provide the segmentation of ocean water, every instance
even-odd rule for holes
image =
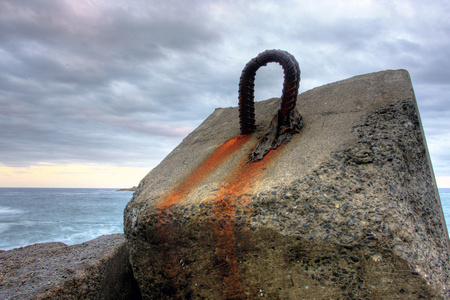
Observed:
[[[132,192],[126,191],[117,191],[113,189],[55,189],[13,188],[0,188],[0,249],[7,250],[36,243],[57,241],[71,245],[84,242],[105,234],[123,233],[123,210],[132,196]],[[439,189],[440,196],[447,225],[450,232],[450,189]]]
[[[450,233],[450,188],[443,188],[439,189],[439,192],[441,203],[443,210],[444,216],[446,223],[448,232]]]
[[[86,189],[12,188],[0,188],[0,249],[7,250],[36,243],[56,241],[71,245],[84,242],[105,234],[123,233],[123,212],[126,205],[131,198],[133,193],[128,191],[117,191],[113,189]]]

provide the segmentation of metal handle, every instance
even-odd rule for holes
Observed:
[[[256,72],[261,66],[265,66],[271,62],[277,62],[283,67],[284,73],[284,78],[283,89],[281,99],[281,107],[279,111],[280,120],[279,125],[283,125],[296,104],[300,80],[300,69],[295,57],[286,51],[280,50],[266,50],[248,62],[242,72],[239,85],[239,108],[240,126],[241,134],[250,134],[256,130],[255,120],[254,97],[254,85]]]

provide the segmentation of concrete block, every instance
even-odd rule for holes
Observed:
[[[303,118],[303,128],[289,143],[271,151],[260,162],[248,162],[248,156],[279,107],[279,98],[256,103],[257,131],[250,136],[239,136],[238,111],[237,107],[217,109],[155,168],[141,182],[125,210],[125,232],[133,271],[145,299],[193,298],[198,299],[255,299],[264,296],[270,299],[431,298],[448,298],[449,239],[409,74],[404,70],[389,70],[355,77],[310,90],[298,96],[297,106]]]

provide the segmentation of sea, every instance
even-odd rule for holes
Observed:
[[[36,188],[0,188],[0,250],[6,250],[26,246],[31,244],[47,242],[62,242],[68,245],[79,244],[103,235],[123,232],[123,212],[126,205],[132,196],[133,192],[127,191],[118,191],[114,189],[70,189]],[[441,188],[439,192],[447,227],[450,232],[450,188]]]
[[[132,197],[133,192],[127,191],[119,191],[115,189],[43,188],[0,188],[0,249],[7,250],[32,244],[46,242],[62,242],[69,245],[81,243],[103,235],[115,233],[123,233],[123,213],[126,205]]]

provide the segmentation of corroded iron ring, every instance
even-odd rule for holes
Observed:
[[[271,62],[277,62],[283,67],[284,73],[284,78],[283,89],[281,99],[281,107],[279,111],[280,120],[280,124],[284,124],[289,115],[296,105],[296,100],[298,93],[300,78],[300,70],[297,60],[289,53],[282,50],[266,50],[248,62],[242,72],[239,85],[239,113],[241,134],[248,134],[256,131],[254,101],[254,89],[256,72],[261,66],[265,66]]]

